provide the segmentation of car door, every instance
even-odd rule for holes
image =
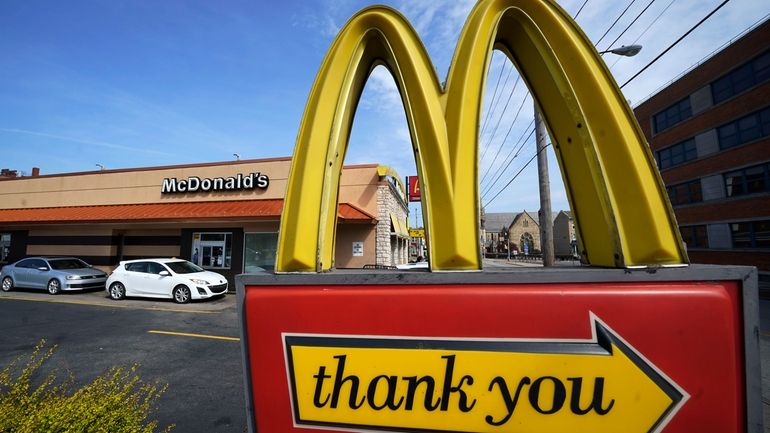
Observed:
[[[159,275],[163,271],[169,272],[162,264],[155,262],[148,262],[147,275],[146,279],[148,292],[153,296],[162,297],[170,297],[172,288],[172,279],[171,275]]]
[[[25,259],[18,262],[14,265],[12,270],[11,275],[14,281],[15,286],[20,287],[29,287],[29,274],[30,268],[32,264],[33,259]]]
[[[52,276],[51,269],[45,261],[41,259],[31,259],[31,263],[28,267],[27,272],[27,283],[29,287],[40,289],[45,289],[49,280],[50,280]]]
[[[126,288],[126,296],[140,295],[138,296],[147,295],[147,270],[148,262],[134,262],[132,263],[128,263],[125,267],[125,271],[124,284]]]

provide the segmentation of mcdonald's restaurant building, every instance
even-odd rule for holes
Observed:
[[[33,176],[0,178],[0,263],[9,263],[28,256],[47,255],[74,256],[105,270],[112,270],[120,261],[140,258],[177,257],[192,261],[203,267],[225,275],[231,283],[236,274],[274,268],[281,213],[291,158],[268,159],[43,175],[33,168]],[[404,263],[408,260],[408,210],[404,190],[397,173],[385,166],[369,165],[344,166],[340,181],[335,264],[337,268],[361,268],[367,265],[394,265]]]

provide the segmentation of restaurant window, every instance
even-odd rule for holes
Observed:
[[[191,261],[200,266],[207,269],[228,269],[231,267],[232,253],[232,233],[228,232],[194,232],[193,237]]]
[[[0,233],[0,262],[7,262],[10,254],[11,242],[11,233]]]
[[[278,236],[278,232],[270,232],[268,233],[246,233],[244,244],[244,272],[249,273],[258,272],[264,270],[274,270],[277,250]]]

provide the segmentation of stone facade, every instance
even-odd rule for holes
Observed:
[[[376,265],[394,266],[408,262],[408,237],[404,238],[398,231],[399,227],[394,227],[391,220],[391,214],[403,225],[403,229],[406,229],[406,223],[408,216],[408,206],[395,186],[382,176],[377,189],[377,206],[379,210],[378,221],[376,228]]]
[[[510,227],[510,238],[512,242],[517,248],[520,255],[526,252],[530,254],[541,251],[540,236],[540,228],[537,220],[531,216],[528,212],[524,211],[517,215]],[[525,242],[528,246],[525,250]]]

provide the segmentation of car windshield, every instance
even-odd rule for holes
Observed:
[[[90,266],[81,260],[72,258],[74,259],[65,259],[49,260],[49,263],[52,269],[58,270],[81,269],[90,267]]]
[[[202,272],[205,270],[200,267],[190,262],[186,261],[180,261],[176,262],[169,262],[165,263],[174,273],[179,274],[186,274],[191,273]]]

